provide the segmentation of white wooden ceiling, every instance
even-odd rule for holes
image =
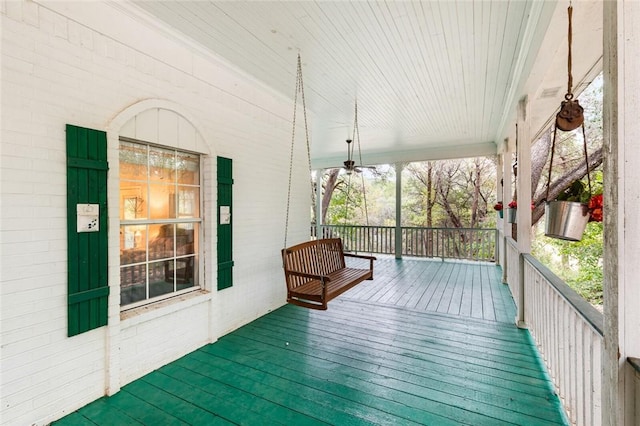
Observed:
[[[302,57],[306,100],[312,121],[312,156],[314,168],[342,165],[346,150],[345,139],[352,134],[354,103],[357,98],[359,128],[364,162],[370,164],[490,154],[496,152],[496,143],[503,139],[514,114],[515,106],[528,79],[553,15],[566,16],[566,4],[558,8],[556,2],[532,0],[433,1],[134,1],[144,10],[274,89],[292,98],[295,88],[297,53]],[[561,81],[566,79],[566,69],[556,64]],[[555,48],[548,56],[559,54],[563,50]],[[567,22],[559,20],[564,35]]]

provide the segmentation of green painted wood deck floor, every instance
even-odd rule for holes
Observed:
[[[514,327],[515,308],[506,286],[500,283],[500,269],[492,264],[467,263],[385,258],[376,262],[375,279],[361,284],[330,303],[328,311],[315,311],[287,305],[126,386],[117,395],[102,398],[55,423],[59,425],[200,425],[231,424],[264,425],[276,424],[297,425],[331,424],[336,425],[386,424],[403,425],[538,425],[567,424],[562,409],[528,332]]]

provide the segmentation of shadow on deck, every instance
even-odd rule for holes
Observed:
[[[299,425],[323,424],[346,425],[369,424],[476,425],[532,425],[567,424],[560,404],[528,332],[514,327],[515,308],[507,287],[500,283],[500,269],[493,264],[384,258],[376,262],[375,279],[361,284],[330,303],[328,311],[315,311],[287,305],[126,386],[117,395],[103,398],[58,421],[55,425],[170,424],[276,424]]]

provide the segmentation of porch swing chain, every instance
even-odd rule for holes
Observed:
[[[352,139],[354,142],[357,141],[358,148],[359,162],[358,164],[363,165],[362,160],[360,140],[358,121],[358,110],[357,101],[356,99],[354,110],[354,123],[352,135]],[[343,225],[347,225],[348,208],[349,200],[349,195],[351,188],[351,181],[352,175],[350,174],[348,179],[347,188],[347,195],[345,204],[345,208],[343,220]],[[361,182],[362,186],[364,203],[365,213],[365,218],[367,227],[369,226],[368,213],[368,209],[366,197],[366,190],[364,182],[364,178],[361,173]]]
[[[294,153],[296,126],[298,93],[299,95],[300,93],[302,102],[304,123],[306,144],[308,165],[309,169],[309,176],[311,176],[311,159],[306,106],[302,73],[301,59],[300,54],[298,54],[297,61],[297,68],[296,85],[294,99],[294,109],[292,123],[292,134],[290,152],[290,158],[288,182],[287,204],[286,213],[285,226],[284,247],[287,248],[287,242],[289,218],[292,181],[292,177]],[[311,196],[313,201],[313,183],[311,183]]]
[[[348,174],[345,201],[344,205],[342,223],[344,228],[348,225],[347,220],[349,215],[348,211],[350,198],[352,173]],[[348,150],[347,155],[348,159],[352,159],[352,154],[353,150],[352,146],[348,143]],[[355,125],[356,123],[354,119],[354,126],[351,139],[353,142],[355,135]]]
[[[359,164],[361,165],[363,164],[362,160],[360,138],[358,122],[358,108],[357,101],[356,99],[354,110],[354,122],[352,138],[353,142],[357,141],[358,148]],[[363,173],[360,173],[365,213],[365,218],[367,230],[369,226],[368,207],[366,195],[366,190]],[[351,182],[352,174],[350,174],[348,178],[346,199],[345,204],[343,220],[343,225],[347,226],[347,222],[349,199],[350,199],[349,195],[351,191]]]
[[[359,164],[363,166],[361,151],[360,136],[359,132],[358,117],[358,110],[357,99],[355,103],[354,124],[354,133],[357,138],[358,149],[359,159]],[[363,198],[365,210],[365,217],[366,225],[368,228],[369,224],[368,213],[368,208],[366,194],[366,190],[363,173],[360,173],[363,192]]]

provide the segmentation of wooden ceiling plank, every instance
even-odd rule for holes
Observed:
[[[438,32],[433,19],[433,8],[432,4],[426,3],[413,4],[420,30],[422,42],[421,54],[426,65],[426,76],[422,78],[428,78],[430,88],[429,93],[431,101],[435,108],[431,110],[431,128],[433,132],[438,132],[439,124],[445,120],[445,111],[440,106],[444,98],[448,96],[446,88],[439,69],[441,61],[438,60],[437,55],[436,41],[441,40],[444,36]]]
[[[325,54],[321,63],[316,63],[317,68],[315,72],[324,74],[324,80],[333,85],[335,94],[333,98],[339,102],[333,105],[336,111],[341,111],[343,126],[351,126],[353,121],[354,86],[357,85],[357,73],[351,68],[357,63],[361,62],[354,52],[353,43],[348,26],[343,19],[344,12],[342,4],[317,3],[310,3],[306,6],[316,8],[308,14],[307,28],[313,28],[314,38]],[[325,86],[322,90],[329,90]]]
[[[292,99],[295,76],[295,57],[299,50],[302,56],[308,107],[313,121],[312,127],[325,139],[313,154],[326,157],[342,155],[346,131],[353,123],[353,102],[358,98],[361,133],[371,151],[403,150],[409,151],[425,144],[442,144],[485,143],[506,129],[511,101],[520,96],[521,76],[539,45],[554,7],[538,5],[538,0],[426,1],[324,1],[226,1],[220,0],[198,1],[164,0],[160,2],[133,0],[135,4],[185,35],[184,43],[188,48],[195,49],[191,39],[240,70]],[[235,87],[228,92],[248,98]],[[234,79],[230,77],[222,83],[234,85]],[[152,23],[145,16],[141,16],[141,23]],[[542,10],[547,18],[538,20]]]
[[[415,2],[407,3],[407,14],[410,28],[414,42],[412,48],[413,62],[416,75],[416,79],[419,83],[420,89],[415,95],[422,98],[422,120],[418,129],[421,132],[431,132],[435,131],[435,116],[440,111],[436,106],[438,100],[429,69],[429,64],[425,56],[424,50],[424,45],[430,41],[425,36],[425,32],[423,28],[424,22],[421,18],[421,14],[416,8],[418,6]]]
[[[505,4],[506,7],[495,14],[492,24],[501,30],[495,42],[501,48],[495,50],[489,60],[490,65],[489,71],[494,74],[493,86],[505,88],[493,94],[493,102],[489,109],[490,113],[483,135],[489,135],[499,123],[508,92],[508,88],[515,83],[515,61],[508,59],[517,56],[518,46],[522,41],[521,33],[527,26],[528,4],[524,2],[510,2]],[[518,37],[510,37],[506,35],[516,33]]]
[[[391,9],[389,3],[376,3],[369,5],[379,27],[380,37],[378,41],[385,40],[392,61],[386,70],[390,84],[394,89],[395,94],[393,103],[395,120],[400,120],[403,124],[403,136],[407,136],[412,133],[411,129],[419,120],[419,114],[413,109],[408,109],[409,105],[415,105],[406,98],[414,96],[415,87],[410,83],[416,81],[417,75],[411,75],[412,69],[408,60],[410,55],[406,52],[407,44],[406,37],[400,29],[397,20],[394,16],[401,13],[395,8],[399,3],[393,3],[394,9]],[[399,67],[395,64],[405,64]]]

